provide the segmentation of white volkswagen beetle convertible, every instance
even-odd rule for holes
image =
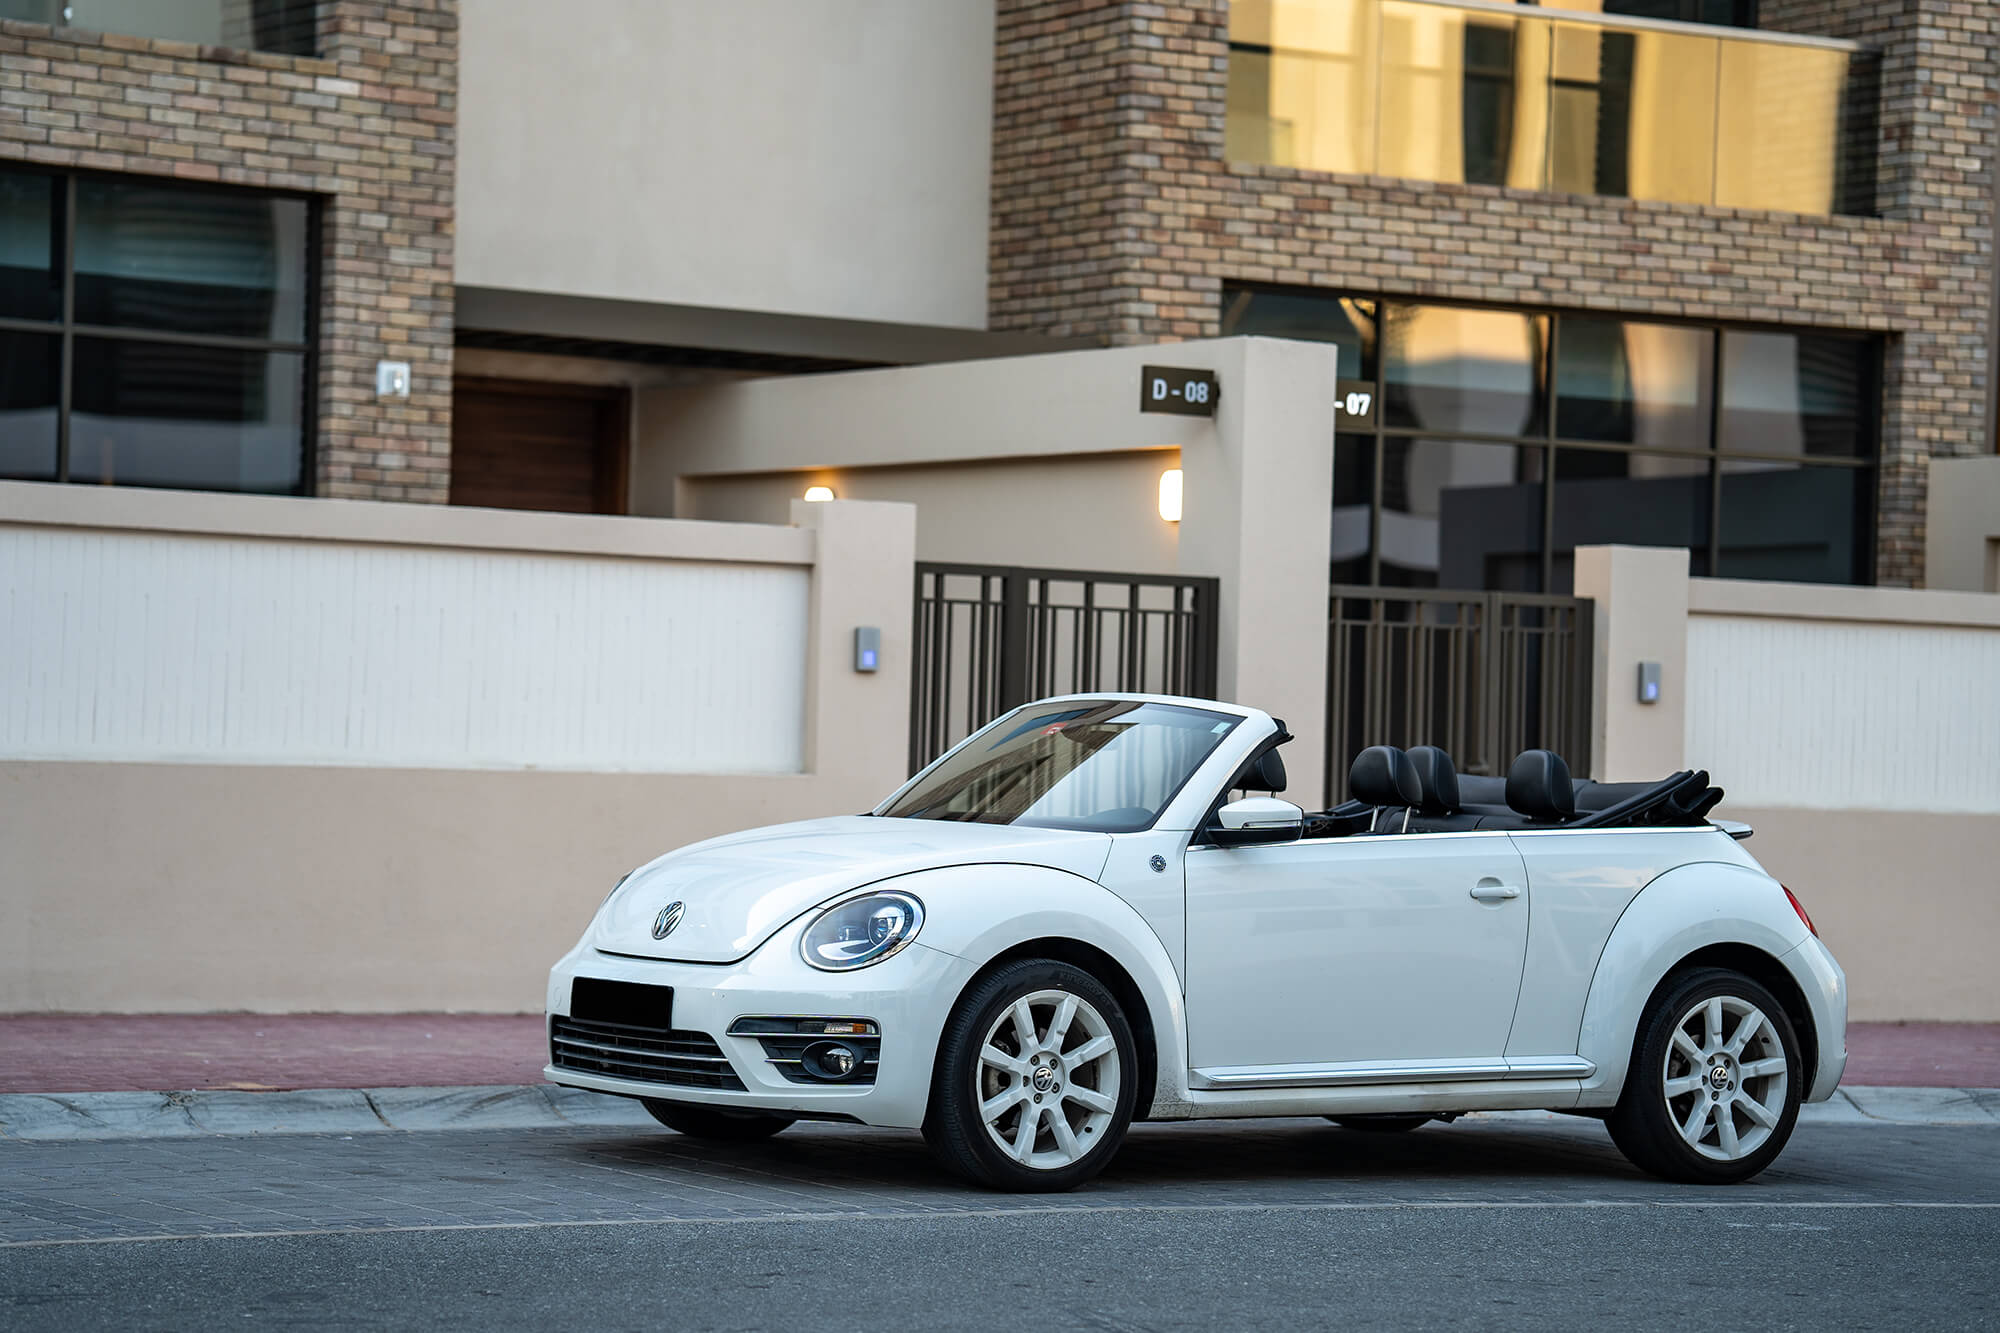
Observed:
[[[1829,1098],[1845,1067],[1845,977],[1797,901],[1741,848],[1748,830],[1706,818],[1721,793],[1692,771],[1641,784],[1574,784],[1559,757],[1529,750],[1504,778],[1457,778],[1443,752],[1374,747],[1355,761],[1346,805],[1312,814],[1267,794],[1284,790],[1283,724],[1254,709],[1192,699],[1102,694],[1045,700],[1013,710],[949,751],[870,813],[763,828],[692,845],[639,867],[619,884],[549,980],[550,1080],[640,1099],[661,1123],[698,1138],[754,1140],[806,1118],[920,1129],[946,1167],[1005,1190],[1064,1190],[1101,1171],[1135,1120],[1322,1115],[1351,1130],[1403,1130],[1477,1110],[1543,1108],[1601,1118],[1634,1164],[1675,1181],[1732,1183],[1767,1167],[1789,1138],[1801,1101]]]

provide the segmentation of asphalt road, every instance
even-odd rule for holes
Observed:
[[[1559,1118],[1478,1117],[1389,1139],[1299,1120],[1141,1127],[1106,1176],[1069,1196],[1002,1196],[969,1191],[936,1176],[916,1136],[842,1127],[798,1127],[763,1146],[717,1149],[675,1136],[559,1130],[0,1144],[0,1326],[10,1330],[198,1326],[722,1328],[1201,1328],[1261,1325],[1655,1327],[2000,1327],[2000,1131],[1984,1128],[1808,1125],[1773,1169],[1751,1184],[1717,1191],[1664,1185],[1632,1172],[1593,1123]]]

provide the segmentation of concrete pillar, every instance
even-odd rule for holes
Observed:
[[[793,502],[791,523],[817,532],[817,548],[811,588],[806,685],[805,767],[810,774],[850,777],[855,781],[854,809],[865,809],[897,787],[907,775],[911,687],[916,507],[908,504],[876,501]],[[854,631],[863,626],[881,631],[880,661],[874,673],[855,670]]]
[[[1592,744],[1594,779],[1611,782],[1656,779],[1685,767],[1689,558],[1685,548],[1579,547],[1575,554],[1575,592],[1595,602],[1595,655],[1593,677]],[[1658,662],[1661,674],[1660,698],[1649,704],[1638,701],[1638,675],[1641,662]]]
[[[1285,749],[1290,798],[1309,808],[1323,808],[1326,728],[1326,667],[1336,352],[1318,343],[1249,338],[1220,342],[1222,394],[1213,432],[1190,432],[1181,450],[1185,495],[1178,550],[1180,571],[1221,578],[1218,693],[1226,700],[1266,710],[1283,719],[1297,739]]]

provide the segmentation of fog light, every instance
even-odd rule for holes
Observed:
[[[844,1080],[854,1074],[860,1066],[860,1059],[850,1047],[836,1042],[820,1042],[808,1047],[803,1053],[802,1062],[807,1071],[820,1078],[830,1081]]]

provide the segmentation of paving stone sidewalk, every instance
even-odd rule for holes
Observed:
[[[0,1094],[139,1091],[427,1088],[537,1084],[545,1061],[543,1022],[539,1015],[210,1014],[206,1015],[0,1015]],[[1859,1024],[1850,1025],[1846,1086],[2000,1088],[2000,1024]]]

